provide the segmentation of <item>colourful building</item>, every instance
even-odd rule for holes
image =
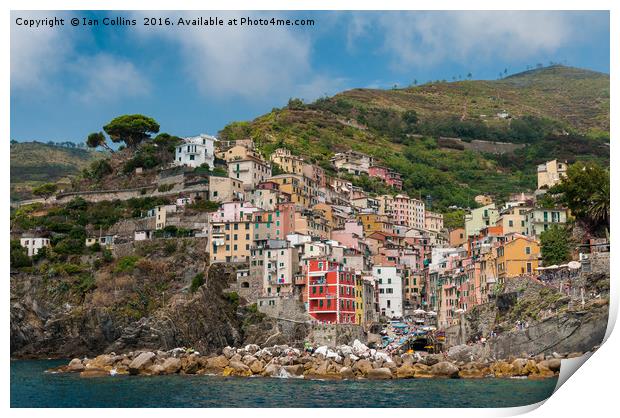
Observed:
[[[540,247],[538,241],[519,234],[510,234],[506,236],[506,241],[496,249],[496,262],[498,278],[500,283],[506,279],[523,275],[527,275],[534,274],[538,266],[538,260],[540,256]]]
[[[355,272],[351,269],[344,268],[341,264],[329,261],[324,258],[309,259],[305,268],[306,278],[306,292],[305,296],[308,312],[313,318],[320,322],[336,324],[342,324],[347,323],[352,324],[356,323],[356,289]]]

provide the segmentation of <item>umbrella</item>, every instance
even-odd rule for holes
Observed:
[[[416,315],[424,315],[426,312],[424,310],[420,309],[417,309],[412,312]]]
[[[464,313],[465,311],[464,309],[460,309],[460,308],[454,311],[456,313]]]
[[[429,316],[435,316],[438,314],[434,311],[428,311],[426,314]]]

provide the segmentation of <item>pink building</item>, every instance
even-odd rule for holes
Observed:
[[[403,183],[400,174],[386,167],[382,166],[371,166],[368,173],[370,177],[376,177],[382,179],[387,185],[392,187],[398,190],[402,190]]]

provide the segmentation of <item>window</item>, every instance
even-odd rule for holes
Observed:
[[[526,247],[525,249],[525,253],[528,255],[531,254],[531,249],[530,247]]]

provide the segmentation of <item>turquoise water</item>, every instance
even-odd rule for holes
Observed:
[[[557,379],[534,381],[518,379],[449,380],[437,379],[430,380],[416,379],[384,381],[314,381],[299,379],[245,378],[229,378],[210,376],[178,376],[135,377],[125,376],[84,379],[75,374],[56,374],[42,373],[48,368],[68,363],[66,361],[26,360],[11,362],[11,407],[402,407],[511,407],[532,404],[548,398],[552,394]]]

